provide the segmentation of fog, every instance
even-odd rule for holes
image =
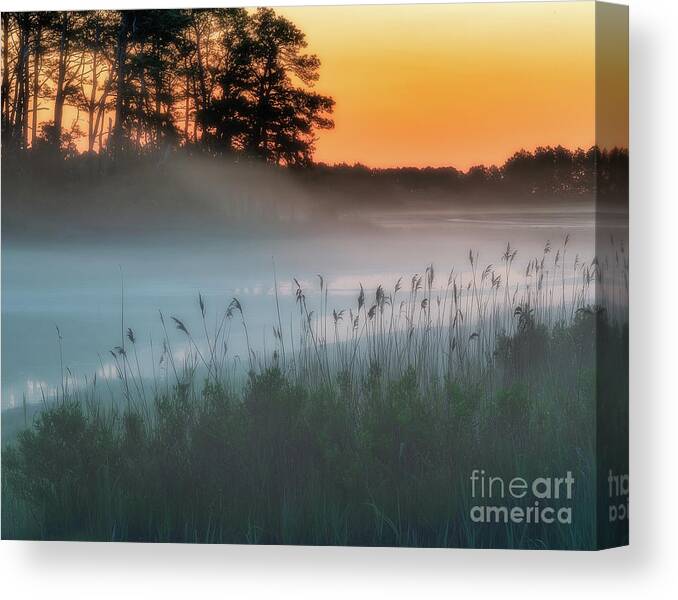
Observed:
[[[499,273],[507,242],[516,250],[515,271],[520,274],[529,260],[542,256],[547,241],[557,250],[569,235],[568,260],[591,260],[595,252],[593,210],[581,204],[504,210],[488,207],[450,209],[437,207],[418,210],[402,205],[387,211],[368,207],[317,220],[306,209],[309,200],[303,197],[293,218],[283,223],[279,213],[272,219],[243,219],[240,227],[213,228],[207,235],[194,226],[181,228],[178,236],[151,226],[148,233],[130,231],[97,236],[71,234],[59,237],[7,236],[3,239],[2,272],[2,408],[38,402],[53,395],[61,381],[59,327],[65,377],[75,386],[96,374],[99,380],[116,377],[110,350],[121,343],[127,328],[133,329],[144,376],[159,375],[158,359],[163,332],[159,314],[181,318],[198,341],[204,338],[197,295],[204,296],[210,325],[222,316],[233,296],[241,300],[253,347],[259,352],[270,352],[274,349],[273,328],[276,321],[274,283],[276,276],[283,324],[296,315],[294,278],[304,287],[310,309],[316,308],[320,292],[318,275],[322,275],[327,286],[329,310],[353,307],[361,284],[369,295],[380,283],[389,290],[401,275],[405,282],[432,263],[443,287],[452,268],[462,277],[469,272],[468,250],[478,251],[481,270],[492,263]],[[241,329],[235,322],[228,342],[235,363],[247,356]],[[184,334],[167,325],[177,353],[187,344]],[[244,192],[234,187],[231,198]],[[198,176],[208,191],[208,179]],[[291,198],[291,186],[283,195]]]

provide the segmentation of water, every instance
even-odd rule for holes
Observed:
[[[208,324],[213,327],[234,296],[240,300],[248,323],[252,345],[259,351],[273,351],[273,327],[276,323],[274,268],[284,327],[296,313],[294,277],[302,284],[312,311],[319,303],[319,273],[327,284],[329,309],[353,307],[361,283],[369,294],[381,283],[389,290],[402,275],[406,288],[413,273],[422,273],[432,262],[442,287],[451,269],[462,275],[469,270],[468,255],[471,248],[478,252],[480,268],[492,263],[499,274],[504,269],[500,259],[508,242],[519,251],[513,269],[520,274],[530,259],[542,256],[545,243],[550,240],[554,253],[569,234],[568,254],[571,261],[578,254],[584,261],[593,258],[593,213],[582,206],[559,207],[555,209],[506,211],[408,211],[354,215],[315,234],[311,225],[306,233],[215,238],[145,239],[141,236],[119,242],[88,240],[41,243],[17,240],[3,241],[2,270],[2,408],[35,402],[53,394],[62,381],[61,348],[64,377],[76,385],[93,376],[115,378],[114,363],[109,351],[122,343],[127,327],[134,330],[142,369],[147,376],[157,370],[163,332],[158,310],[162,311],[178,353],[187,346],[186,337],[169,322],[170,315],[182,319],[198,342],[204,338],[198,305],[198,292],[206,299]],[[242,359],[245,346],[241,328],[234,319],[230,345],[234,360]]]

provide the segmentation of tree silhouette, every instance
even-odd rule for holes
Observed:
[[[127,126],[134,137],[137,147],[150,147],[159,148],[165,141],[176,143],[178,137],[174,120],[173,107],[176,100],[174,92],[175,81],[178,75],[176,68],[181,46],[182,35],[189,22],[184,10],[144,10],[135,12],[131,40],[134,45],[134,51],[129,57],[128,77],[125,88],[127,93],[128,115],[131,119]]]
[[[195,23],[192,29],[195,51],[192,64],[194,86],[195,128],[200,127],[202,134],[199,142],[214,151],[242,150],[242,138],[247,130],[248,102],[246,96],[247,71],[250,60],[247,46],[244,42],[249,16],[245,10],[236,8],[219,11],[193,11]],[[213,43],[214,30],[220,31],[221,37],[217,43]],[[194,132],[194,142],[198,141]]]
[[[305,35],[288,20],[275,14],[273,10],[262,8],[257,11],[251,22],[246,41],[251,59],[248,81],[251,104],[251,120],[245,146],[248,152],[278,163],[305,164],[309,162],[313,146],[312,130],[332,128],[333,122],[328,116],[334,105],[333,99],[294,85],[292,77],[296,78],[309,88],[317,81],[320,62],[317,56],[302,53],[306,46]]]
[[[58,149],[62,143],[64,106],[76,97],[78,89],[77,84],[83,64],[83,56],[80,45],[83,24],[85,18],[83,13],[65,11],[55,14],[48,24],[48,30],[54,52],[47,54],[49,76],[54,86],[53,99],[53,118],[50,124],[44,126],[46,140]]]
[[[320,62],[317,57],[303,52],[306,46],[305,36],[292,22],[269,9],[261,8],[251,18],[243,18],[243,13],[232,14],[229,20],[229,35],[224,37],[224,66],[217,80],[218,92],[200,113],[200,121],[213,140],[222,148],[242,151],[278,164],[305,165],[311,162],[315,138],[314,130],[334,127],[330,117],[334,104],[332,98],[315,93],[310,89],[318,79]],[[295,79],[302,84],[295,86]]]
[[[253,157],[275,165],[311,167],[317,131],[333,127],[334,100],[313,90],[320,73],[320,58],[307,52],[306,35],[293,23],[270,9],[221,9],[149,10],[73,12],[2,12],[2,50],[1,117],[3,161],[12,160],[13,169],[26,169],[35,157],[37,172],[43,165],[40,160],[51,160],[55,170],[65,172],[80,160],[76,146],[77,136],[86,136],[87,156],[99,152],[99,166],[115,165],[125,157],[162,156],[181,146],[189,152]],[[518,151],[501,166],[476,165],[464,173],[450,167],[439,169],[371,169],[361,165],[306,168],[304,177],[364,191],[376,186],[391,186],[413,194],[434,188],[438,197],[510,194],[523,198],[580,197],[595,192],[602,198],[613,199],[624,194],[628,184],[628,153],[626,149],[570,149],[557,146]],[[81,133],[75,124],[64,123],[65,107],[74,107],[86,125]]]
[[[43,140],[51,149],[75,151],[75,136],[86,135],[88,153],[107,151],[114,160],[124,153],[147,153],[184,144],[204,147],[210,151],[245,153],[273,163],[296,165],[311,163],[316,130],[332,127],[333,100],[311,90],[318,78],[320,62],[316,56],[305,53],[305,34],[292,23],[269,9],[188,9],[36,13],[2,13],[3,46],[2,115],[3,153],[38,147]],[[86,132],[64,124],[65,106],[72,106],[85,116]],[[50,110],[51,118],[41,120],[42,136],[38,136],[38,110]]]
[[[112,103],[115,60],[114,48],[117,25],[116,15],[107,11],[94,11],[85,13],[81,33],[81,50],[83,54],[83,66],[79,74],[79,83],[74,102],[75,106],[87,115],[87,151],[92,153],[98,139],[98,149],[102,150],[106,112],[114,108]]]

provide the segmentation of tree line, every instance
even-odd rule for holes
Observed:
[[[305,34],[287,19],[264,7],[252,12],[241,8],[199,9],[66,12],[8,12],[2,14],[2,136],[3,154],[37,151],[68,157],[78,153],[78,140],[86,139],[86,152],[111,155],[163,152],[179,146],[192,146],[206,152],[244,154],[282,165],[303,165],[311,163],[316,130],[332,128],[333,99],[312,90],[319,76],[320,59],[306,52]],[[66,106],[77,116],[68,123]]]
[[[503,193],[524,198],[566,197],[575,198],[597,193],[598,197],[624,202],[628,197],[628,150],[624,148],[601,148],[594,146],[586,150],[580,148],[573,150],[560,146],[542,146],[530,151],[523,149],[516,152],[500,165],[475,165],[464,171],[451,167],[426,167],[422,168],[404,167],[375,169],[360,165],[318,165],[312,170],[297,175],[313,183],[338,191],[362,189],[364,194],[380,190],[384,191],[391,187],[415,196],[422,191],[428,196],[456,194],[471,197],[479,195],[492,196],[501,200]]]
[[[114,166],[131,157],[135,166],[143,163],[142,157],[155,162],[177,149],[200,154],[256,157],[277,166],[315,166],[296,175],[311,185],[317,183],[325,193],[344,190],[347,198],[362,190],[373,197],[385,197],[388,187],[415,194],[421,189],[470,195],[512,193],[527,197],[584,195],[593,192],[623,195],[628,187],[628,152],[624,149],[568,149],[560,146],[521,150],[497,166],[476,165],[463,172],[452,167],[373,169],[362,166],[313,164],[314,143],[318,130],[332,128],[333,98],[313,91],[320,72],[320,59],[307,51],[306,35],[290,21],[270,9],[230,8],[67,12],[2,12],[2,95],[1,127],[3,164],[16,158],[6,173],[27,169],[47,175],[77,179],[91,172],[92,155]]]

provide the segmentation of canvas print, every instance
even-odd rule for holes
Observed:
[[[594,550],[628,543],[628,8],[585,0],[569,2],[422,5],[2,12],[2,538],[45,540]]]

